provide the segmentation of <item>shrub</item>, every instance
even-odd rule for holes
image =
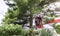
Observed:
[[[41,31],[41,35],[39,36],[52,36],[53,35],[49,29],[44,29]]]
[[[60,34],[60,25],[57,25],[55,28],[57,33]]]
[[[51,31],[48,29],[43,29],[39,30],[35,30],[34,32],[35,34],[33,35],[42,36],[52,36],[53,35]]]
[[[30,30],[31,29],[27,30],[23,29],[21,25],[16,25],[12,24],[10,25],[6,24],[1,26],[0,27],[0,36],[18,36],[16,35],[21,36],[29,36]],[[44,28],[42,31],[38,30],[33,30],[33,34],[34,36],[38,35],[41,36],[39,35],[43,36],[47,36],[47,35],[51,36],[52,35],[48,29],[47,32]],[[40,35],[40,33],[41,33],[41,34]]]
[[[20,35],[22,32],[22,26],[18,25],[12,25],[14,24],[10,25],[7,24],[5,25],[0,26],[0,36],[7,36],[16,35]]]

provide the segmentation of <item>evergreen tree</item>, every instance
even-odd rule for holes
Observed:
[[[29,13],[33,13],[32,14],[36,12],[40,12],[40,8],[41,10],[43,5],[39,5],[40,3],[43,4],[44,4],[44,0],[36,0],[38,1],[34,0],[33,1],[31,0],[14,0],[14,3],[10,3],[8,0],[6,4],[10,7],[8,10],[7,14],[6,12],[5,18],[3,22],[7,24],[13,23],[13,22],[18,20],[25,19],[24,17],[28,17],[29,16],[30,18],[31,14]],[[43,3],[41,3],[41,2],[42,2]],[[32,18],[32,17],[31,16],[31,18]]]
[[[6,14],[5,19],[3,19],[3,23],[8,24],[12,23],[17,20],[26,19],[24,17],[28,16],[29,15],[30,19],[29,18],[30,24],[30,28],[32,28],[32,24],[33,14],[41,11],[43,7],[45,4],[49,4],[50,2],[49,1],[51,0],[13,0],[14,2],[14,4],[10,4],[8,0],[8,3],[5,4],[9,5],[10,9],[8,9],[8,12]],[[32,36],[32,31],[31,31],[30,35],[31,34],[30,36]],[[20,24],[19,22],[18,24]],[[28,14],[28,13],[29,13],[29,14]]]

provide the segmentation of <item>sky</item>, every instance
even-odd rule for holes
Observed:
[[[5,12],[7,12],[8,7],[3,0],[0,0],[0,22],[1,24],[3,17],[4,19]]]

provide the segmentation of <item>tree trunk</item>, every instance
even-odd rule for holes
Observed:
[[[32,27],[33,19],[33,14],[31,9],[30,12],[31,10],[30,15],[30,36],[33,36],[33,25]]]
[[[32,24],[33,20],[32,15],[30,15],[30,36],[33,36],[33,28]]]

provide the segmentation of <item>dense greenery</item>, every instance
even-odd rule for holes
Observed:
[[[14,21],[19,20],[20,21],[21,19],[25,19],[24,17],[26,17],[27,14],[30,15],[28,17],[30,17],[29,21],[30,21],[30,28],[32,28],[32,19],[33,19],[33,14],[34,12],[40,12],[43,7],[43,6],[46,3],[45,0],[13,0],[16,3],[15,5],[11,6],[11,4],[7,3],[10,7],[12,10],[9,9],[8,12],[6,15],[5,19],[3,19],[3,24],[10,24],[13,23]],[[32,35],[32,29],[30,33],[30,36],[34,36]],[[20,22],[17,23],[16,24],[20,24]],[[14,8],[16,6],[17,8]],[[25,24],[23,21],[24,24]],[[9,15],[7,16],[7,15]],[[25,21],[27,21],[25,20]],[[9,2],[9,1],[8,1]],[[12,7],[12,8],[11,7]],[[29,14],[28,13],[29,13]],[[27,19],[27,18],[26,19]]]
[[[0,36],[15,36],[13,35],[18,36],[18,35],[21,36],[29,36],[29,34],[30,30],[25,30],[24,27],[23,29],[21,25],[17,25],[16,23],[16,25],[12,24],[9,25],[7,24],[0,26]],[[32,36],[40,35],[41,32],[41,36],[52,36],[51,32],[47,29],[42,29],[41,31],[37,29],[38,30],[34,30],[33,33],[34,35]],[[48,32],[47,33],[47,31],[48,31]]]
[[[58,25],[53,28],[55,28],[57,33],[60,34],[60,25]]]
[[[29,19],[28,21],[30,21],[30,27],[32,30],[30,30],[30,35],[29,36],[34,36],[32,34],[33,33],[33,29],[32,29],[32,19],[33,19],[33,14],[40,13],[41,10],[42,10],[43,7],[45,4],[49,4],[50,3],[50,1],[52,2],[52,1],[54,1],[54,0],[51,1],[51,0],[13,0],[14,2],[13,4],[9,4],[9,1],[7,1],[8,2],[7,4],[10,8],[8,9],[8,12],[6,13],[6,15],[5,15],[5,19],[3,19],[3,24],[10,24],[13,23],[14,24],[14,22],[17,24],[22,24],[20,23],[20,20],[25,20],[23,23],[23,24],[26,24],[24,23],[27,19]],[[11,25],[8,25],[3,27],[4,29],[3,30],[6,30],[6,32],[8,31],[9,33],[8,33],[8,36],[10,33],[14,33],[12,34],[13,36],[14,34],[20,34],[21,32],[24,33],[22,34],[24,36],[23,34],[26,34],[27,33],[27,31],[23,30],[24,32],[22,32],[22,30],[23,28],[20,28],[17,26],[17,29],[15,25],[12,25],[12,26]],[[26,17],[30,17],[30,19]],[[15,21],[18,21],[18,22],[15,22]],[[12,28],[12,27],[14,27]],[[9,29],[7,30],[7,29]],[[18,30],[16,31],[16,30]],[[26,18],[26,19],[25,19]],[[10,26],[11,26],[11,27]],[[2,29],[2,28],[1,28]],[[10,31],[11,30],[11,31]],[[4,32],[5,33],[5,32]],[[17,33],[18,32],[18,33]]]
[[[15,25],[11,24],[12,25],[5,24],[7,25],[0,26],[0,36],[8,36],[19,35],[23,36],[29,33],[29,31],[22,28],[23,27],[19,25]]]
[[[22,27],[18,25],[2,25],[4,26],[0,26],[0,36],[9,36],[14,35],[17,34],[15,35],[21,34]]]
[[[29,20],[27,20],[27,19],[29,19],[29,18],[26,17],[30,17],[31,19],[30,19],[32,21],[32,16],[33,16],[33,14],[37,14],[37,13],[40,13],[41,10],[41,11],[43,7],[45,4],[48,4],[52,2],[55,2],[56,0],[52,0],[52,1],[51,0],[11,0],[15,2],[11,4],[9,1],[9,0],[4,0],[4,1],[7,1],[7,3],[6,3],[10,8],[8,9],[7,13],[6,12],[5,19],[3,19],[3,24],[11,24],[11,23],[14,23],[15,21],[19,21],[17,24],[20,24],[19,22],[20,22],[19,20],[26,20],[29,21]],[[25,19],[26,18],[26,19]]]
[[[32,15],[34,12],[40,12],[40,9],[42,9],[40,6],[38,7],[39,4],[45,0],[36,0],[38,1],[32,0],[34,1],[30,0],[13,0],[17,3],[14,5],[13,3],[14,6],[9,7],[12,9],[8,9],[8,11],[5,16],[5,19],[3,19],[3,23],[13,23],[15,21],[22,19],[24,19],[24,17],[28,17],[32,11]],[[11,5],[10,3],[9,6]],[[42,5],[41,4],[41,6],[42,6]]]

